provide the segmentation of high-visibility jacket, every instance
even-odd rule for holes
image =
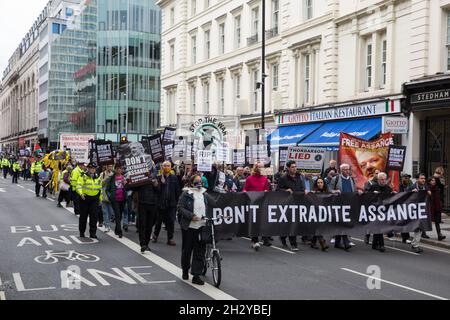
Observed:
[[[62,171],[61,175],[60,176],[60,184],[64,179],[64,177],[68,172],[67,168],[66,170]],[[70,182],[70,178],[69,176],[69,180]]]
[[[76,168],[72,170],[70,178],[70,184],[73,190],[76,190],[77,186],[78,180],[80,177],[82,173],[82,171],[78,165]]]
[[[95,179],[91,178],[88,174],[83,174],[78,178],[76,190],[79,195],[84,195],[92,197],[99,196],[101,196],[102,183],[102,179],[99,177]]]
[[[13,168],[13,172],[20,172],[21,170],[20,164],[17,162],[16,161],[13,165],[12,170]]]
[[[31,174],[39,174],[43,167],[43,163],[40,161],[36,161],[32,163],[31,170]]]
[[[4,158],[1,163],[2,168],[9,168],[11,165],[8,159]]]

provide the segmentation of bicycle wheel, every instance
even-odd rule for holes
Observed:
[[[44,264],[54,264],[58,262],[59,261],[56,257],[50,256],[48,257],[44,255],[45,256],[39,256],[34,259],[37,263]]]
[[[219,287],[221,283],[221,258],[218,252],[214,252],[213,254],[211,264],[212,262],[212,272],[213,280],[215,287],[219,288]]]
[[[100,258],[94,255],[90,254],[79,254],[76,256],[77,260],[78,260],[82,262],[97,262],[101,259]]]

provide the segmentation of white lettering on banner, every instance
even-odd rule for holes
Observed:
[[[387,207],[383,205],[379,206],[372,205],[368,206],[361,206],[359,218],[359,222],[392,221],[404,221],[410,219],[410,220],[427,219],[426,203],[411,203],[409,204],[403,204],[391,205]]]

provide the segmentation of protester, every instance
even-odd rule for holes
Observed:
[[[123,175],[123,169],[120,164],[116,164],[114,173],[108,180],[105,188],[105,192],[113,208],[115,217],[115,235],[121,238],[123,237],[122,224],[126,201],[126,192],[125,187],[127,183],[126,179]]]
[[[333,179],[337,174],[337,169],[336,171],[334,170],[329,170],[328,173],[324,179],[324,181],[326,184],[329,190],[331,189],[331,183]]]
[[[184,189],[178,204],[178,220],[182,230],[182,269],[183,273],[182,276],[183,280],[189,280],[189,269],[193,277],[192,283],[199,285],[204,285],[204,281],[200,277],[203,271],[205,262],[206,244],[201,241],[201,233],[206,224],[203,218],[206,217],[206,211],[207,203],[204,195],[207,190],[203,187],[200,175],[194,175],[191,180],[190,187]]]
[[[60,193],[59,191],[58,202],[57,207],[62,208],[62,205],[61,203],[64,199],[66,202],[66,206],[67,208],[71,201],[70,194],[70,177],[72,170],[72,166],[68,165],[65,170],[63,170],[60,177],[59,187]]]
[[[39,173],[38,179],[40,184],[43,189],[43,193],[42,196],[43,198],[47,198],[47,191],[49,187],[51,179],[51,173],[48,167],[44,165],[42,169]]]
[[[413,184],[411,180],[411,175],[404,173],[401,176],[402,179],[401,182],[399,190],[401,192],[408,192],[408,190],[411,186]],[[410,235],[409,233],[401,233],[402,241],[402,242],[407,244],[411,244]]]
[[[114,174],[113,169],[113,165],[108,165],[105,169],[100,175],[102,183],[102,200],[101,204],[103,213],[103,224],[105,228],[105,233],[111,232],[111,223],[114,218],[114,210],[106,192],[106,187],[108,184],[109,180]]]
[[[426,179],[425,174],[419,174],[417,177],[417,181],[407,190],[409,191],[416,192],[423,191],[427,191],[428,195],[431,196],[431,192],[428,187],[426,183]],[[427,238],[429,238],[423,230],[416,230],[414,233],[413,238],[411,243],[412,247],[412,251],[416,252],[414,253],[419,253],[423,252],[423,248],[422,250],[419,245],[420,241],[420,237]]]
[[[4,179],[7,179],[8,171],[9,173],[10,167],[11,165],[9,160],[8,157],[4,156],[1,162],[1,166],[3,171],[3,175]]]
[[[260,174],[263,168],[264,168],[264,164],[261,162],[257,162],[254,166],[252,175],[247,178],[242,192],[269,192],[269,183],[268,178]],[[252,237],[251,242],[251,246],[255,251],[259,251],[260,246],[258,237]],[[263,244],[266,246],[271,246],[272,244],[269,239],[269,237],[263,237]]]
[[[330,171],[335,171],[333,172],[338,173],[337,162],[336,160],[331,160],[330,159],[329,166],[324,172],[323,177],[328,177]]]
[[[176,210],[181,190],[177,178],[172,170],[172,164],[167,161],[162,164],[162,174],[158,176],[158,183],[160,187],[160,193],[158,207],[158,213],[152,241],[154,244],[158,241],[163,221],[167,229],[167,245],[172,246],[176,246],[176,242],[174,240],[174,226],[176,218]]]
[[[87,171],[86,168],[86,164],[81,162],[79,162],[76,167],[72,170],[70,178],[71,190],[71,199],[73,202],[75,215],[79,215],[79,207],[80,199],[79,194],[76,190],[79,177],[84,173]]]
[[[333,178],[332,185],[332,192],[339,193],[339,194],[344,193],[353,193],[358,192],[360,195],[363,191],[356,188],[356,184],[354,180],[351,176],[350,165],[348,164],[342,164],[340,167],[340,174]],[[347,235],[336,235],[335,238],[335,248],[340,248],[348,251],[351,247],[349,239]],[[341,240],[344,242],[342,247]]]
[[[442,222],[441,213],[442,215],[442,205],[441,190],[437,182],[438,178],[434,176],[428,179],[429,189],[431,193],[430,198],[430,207],[431,219],[435,224],[436,230],[438,237],[438,241],[443,241],[446,237],[442,235],[440,225]]]
[[[312,193],[321,194],[325,193],[329,193],[329,191],[328,187],[323,178],[319,177],[315,182],[312,191]],[[325,251],[329,249],[328,245],[326,244],[326,240],[320,235],[314,235],[311,241],[311,248],[318,249],[317,244],[318,240],[322,251]],[[330,172],[332,171],[334,170],[330,170]]]
[[[287,171],[285,175],[284,175],[279,179],[278,190],[282,190],[286,191],[290,193],[299,192],[305,192],[304,179],[302,175],[297,172],[297,166],[295,161],[288,161],[286,164]],[[291,250],[295,252],[298,251],[297,236],[289,236],[289,241],[291,246]],[[281,236],[280,239],[281,242],[284,247],[287,247],[286,236]]]
[[[236,171],[236,174],[234,178],[234,183],[236,184],[237,188],[237,192],[242,192],[244,188],[247,177],[245,174],[245,171],[243,167],[238,167]]]
[[[40,197],[40,193],[41,185],[39,179],[39,174],[42,169],[43,165],[43,163],[41,160],[37,160],[33,162],[31,168],[31,174],[33,175],[35,183],[35,191],[36,197]]]

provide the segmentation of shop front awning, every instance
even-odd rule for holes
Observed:
[[[310,124],[298,125],[292,126],[280,127],[274,131],[271,135],[268,136],[268,140],[271,144],[271,148],[274,149],[284,146],[295,146],[297,143],[306,138],[317,129],[322,126],[322,123],[314,123]]]
[[[382,131],[382,118],[372,118],[372,119],[332,122],[325,123],[319,129],[309,136],[302,140],[299,145],[304,146],[315,146],[334,147],[339,146],[340,134],[342,132],[352,135],[365,140],[370,140]]]

